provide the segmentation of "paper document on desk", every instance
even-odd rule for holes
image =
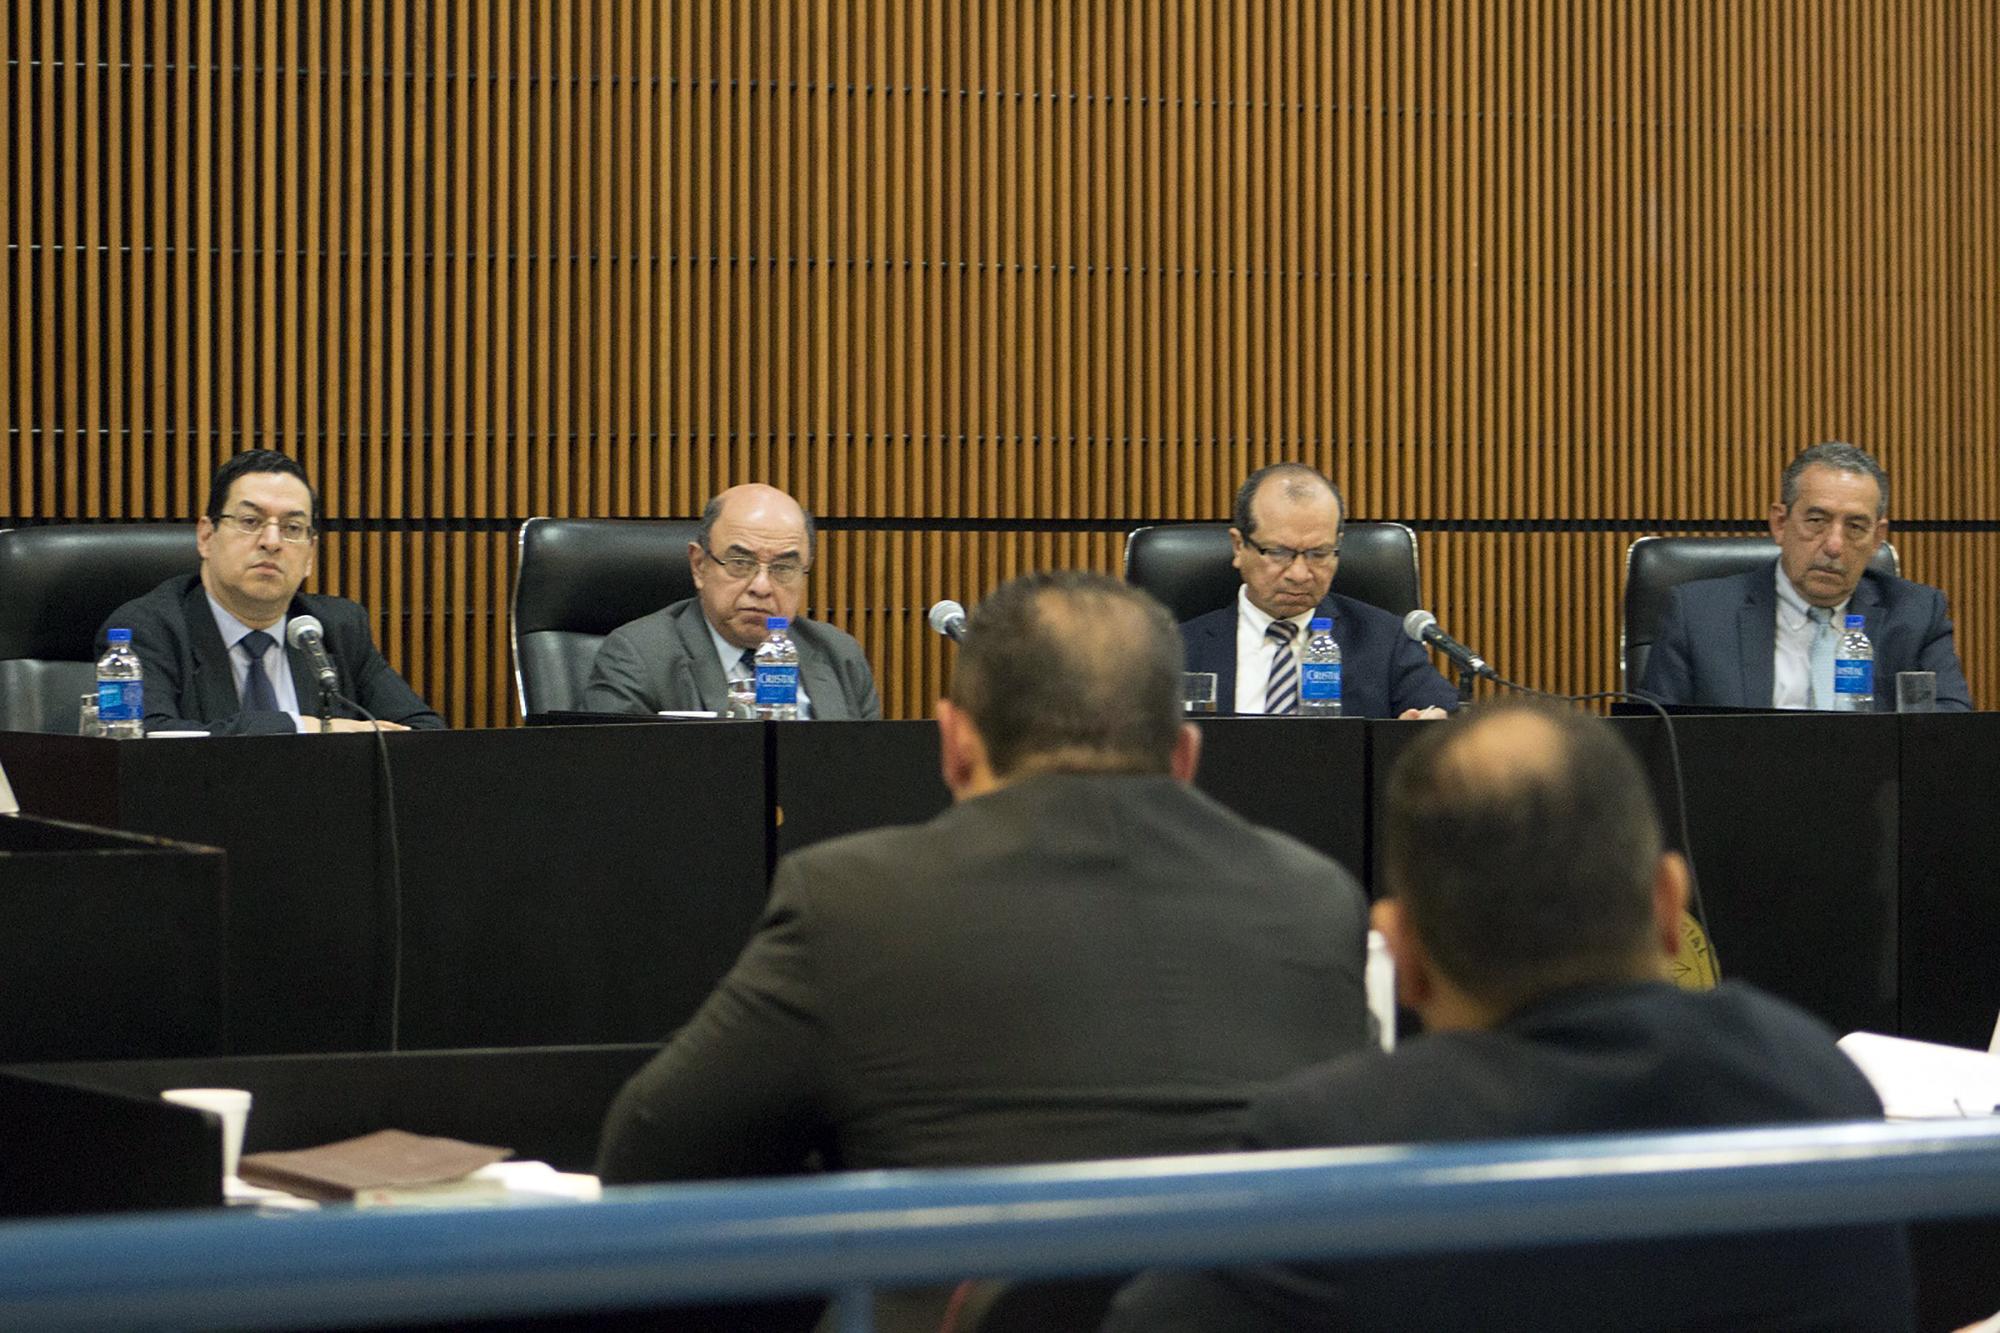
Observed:
[[[1891,1119],[1927,1119],[1993,1115],[2000,1106],[2000,1057],[1981,1051],[1856,1031],[1840,1039],[1839,1046],[1870,1080]]]

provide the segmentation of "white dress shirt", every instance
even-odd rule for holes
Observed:
[[[1811,652],[1816,626],[1810,615],[1810,606],[1794,587],[1780,561],[1775,572],[1777,596],[1772,707],[1804,710],[1810,707]],[[1839,636],[1851,597],[1832,609],[1832,633]],[[1833,705],[1831,699],[1822,701],[1822,707],[1830,709]]]
[[[1270,674],[1278,648],[1266,635],[1275,618],[1255,606],[1248,597],[1247,587],[1239,587],[1239,609],[1236,654],[1237,673],[1234,709],[1239,714],[1264,714]],[[1306,643],[1306,629],[1317,608],[1288,619],[1297,627],[1290,650],[1297,655]]]

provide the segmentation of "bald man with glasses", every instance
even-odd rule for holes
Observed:
[[[1235,604],[1181,624],[1190,672],[1213,672],[1218,678],[1217,698],[1224,709],[1240,714],[1292,714],[1298,711],[1299,663],[1311,618],[1328,617],[1341,652],[1344,716],[1436,718],[1457,706],[1457,690],[1437,672],[1425,650],[1405,636],[1397,616],[1330,590],[1338,561],[1345,506],[1334,483],[1303,463],[1280,463],[1254,472],[1237,492],[1231,536],[1242,585]]]
[[[814,528],[810,515],[790,495],[768,485],[746,484],[722,492],[707,504],[689,554],[697,595],[625,624],[608,636],[595,659],[583,706],[594,712],[640,714],[674,711],[722,712],[727,706],[730,681],[753,677],[752,659],[771,617],[787,617],[800,660],[800,717],[832,720],[880,718],[881,709],[869,664],[857,641],[828,624],[797,618],[814,552]]]

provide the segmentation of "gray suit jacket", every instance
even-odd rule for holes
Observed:
[[[598,1167],[607,1183],[799,1172],[813,1152],[834,1169],[1002,1164],[1216,1150],[1231,1142],[1245,1103],[1269,1079],[1363,1043],[1366,904],[1353,878],[1332,861],[1279,833],[1257,827],[1168,776],[1032,776],[952,807],[926,824],[878,829],[820,843],[783,860],[759,931],[698,1013],[623,1090],[609,1114]]]
[[[1771,706],[1774,683],[1776,560],[1745,573],[1683,584],[1670,591],[1659,634],[1647,660],[1639,691],[1671,704],[1761,708]],[[1931,671],[1937,675],[1937,704],[1940,710],[1969,710],[1973,703],[1956,654],[1945,597],[1938,589],[1869,571],[1853,592],[1848,611],[1862,615],[1875,652],[1875,710],[1895,710],[1894,675],[1904,671]]]
[[[721,710],[727,704],[727,686],[698,598],[689,598],[621,626],[606,638],[595,659],[583,702],[585,710],[608,713],[650,714],[663,710]],[[881,708],[868,663],[860,645],[843,631],[817,621],[795,619],[789,631],[799,651],[801,682],[816,720],[880,719]]]

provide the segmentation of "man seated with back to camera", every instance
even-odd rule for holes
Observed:
[[[384,659],[372,641],[365,608],[345,598],[299,592],[315,566],[319,501],[301,466],[286,454],[262,449],[235,453],[220,466],[212,479],[206,511],[196,525],[199,572],[176,576],[114,611],[97,633],[100,654],[111,628],[129,628],[143,674],[146,731],[201,730],[217,735],[318,732],[319,683],[306,653],[289,645],[286,632],[292,618],[310,615],[320,620],[327,654],[339,676],[338,691],[392,730],[445,728],[445,721],[425,704]],[[371,726],[353,706],[337,698],[330,703],[328,731],[366,730]]]
[[[1537,701],[1483,705],[1420,738],[1396,765],[1386,801],[1386,898],[1373,912],[1396,962],[1399,996],[1422,1017],[1427,1031],[1393,1053],[1361,1052],[1294,1076],[1259,1098],[1249,1113],[1248,1147],[1270,1149],[1425,1143],[1881,1118],[1878,1097],[1817,1019],[1739,982],[1707,992],[1683,991],[1661,978],[1678,945],[1689,880],[1685,861],[1664,848],[1648,785],[1630,751],[1604,721]],[[1877,1226],[1586,1244],[1145,1276],[1119,1294],[1107,1330],[1483,1329],[1876,1329],[1909,1327],[1913,1301],[1902,1227]]]
[[[753,483],[730,488],[707,502],[688,552],[697,594],[619,627],[599,647],[586,688],[583,707],[596,712],[642,714],[670,711],[722,712],[728,703],[730,681],[754,679],[753,654],[768,636],[767,619],[785,616],[799,659],[799,716],[803,719],[880,719],[881,707],[866,655],[853,638],[831,624],[798,618],[816,543],[812,516],[792,497],[773,487]]]
[[[1210,1151],[1233,1142],[1246,1100],[1268,1080],[1364,1042],[1365,901],[1354,878],[1325,856],[1233,813],[1191,787],[1201,734],[1181,717],[1181,645],[1166,610],[1140,589],[1094,573],[1028,575],[1002,586],[973,611],[938,718],[944,779],[956,803],[926,824],[866,831],[799,850],[778,865],[764,919],[738,961],[697,1013],[619,1094],[605,1124],[598,1169],[607,1183],[795,1173],[814,1160],[836,1169],[993,1165]]]
[[[1297,714],[1301,657],[1312,618],[1328,617],[1342,654],[1342,704],[1346,716],[1440,718],[1458,705],[1458,691],[1437,672],[1424,648],[1406,636],[1396,615],[1332,590],[1345,522],[1344,501],[1335,485],[1312,467],[1289,461],[1254,471],[1237,492],[1230,535],[1242,584],[1234,603],[1181,624],[1190,671],[1215,673],[1219,706],[1239,714]]]

